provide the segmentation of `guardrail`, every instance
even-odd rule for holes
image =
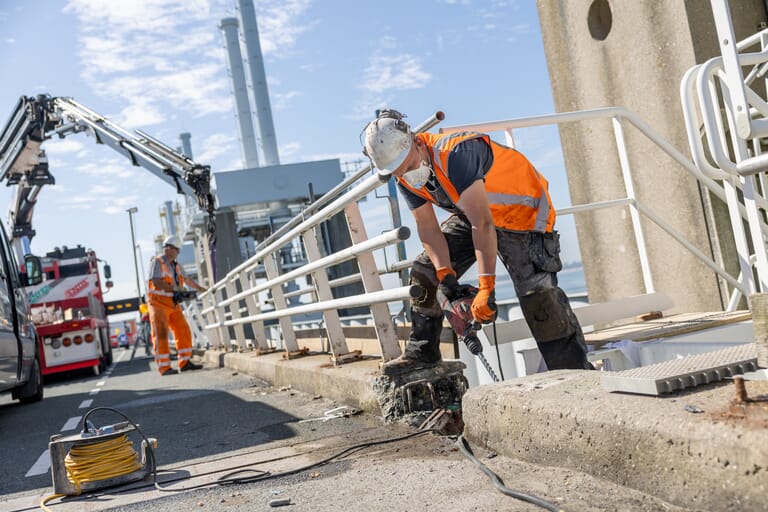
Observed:
[[[401,242],[410,236],[408,228],[400,227],[368,240],[357,201],[389,180],[390,174],[370,174],[370,167],[365,167],[277,231],[256,249],[256,254],[230,272],[201,296],[204,306],[200,314],[204,320],[204,329],[213,335],[215,347],[222,349],[271,351],[278,347],[285,349],[288,354],[301,352],[291,317],[305,313],[322,312],[320,323],[327,333],[331,359],[338,363],[361,354],[349,351],[338,309],[369,305],[382,357],[385,361],[398,356],[401,352],[388,304],[409,299],[420,291],[408,286],[383,290],[380,274],[398,272],[410,266],[411,260],[396,262],[380,269],[376,267],[372,252]],[[489,133],[502,131],[506,134],[509,145],[513,145],[513,130],[524,128],[605,118],[612,122],[627,197],[558,209],[559,215],[572,215],[580,212],[622,207],[629,207],[646,293],[655,292],[640,217],[644,216],[664,231],[732,287],[728,310],[735,310],[741,296],[750,292],[742,276],[735,278],[708,256],[695,247],[677,230],[636,198],[632,181],[632,171],[624,137],[624,122],[632,125],[719,198],[727,202],[726,192],[719,183],[705,174],[687,157],[658,134],[635,114],[621,107],[613,107],[443,128],[441,134],[469,130]],[[321,256],[318,225],[343,211],[352,235],[353,246],[328,256]],[[309,263],[283,273],[279,266],[281,248],[298,238],[307,254]],[[361,273],[329,281],[325,269],[348,259],[356,259]],[[331,292],[333,287],[360,281],[364,284],[365,294],[334,299]],[[304,276],[312,276],[313,288],[283,292],[284,283]],[[312,293],[314,302],[288,308],[286,299]],[[440,112],[414,130],[426,131],[443,118]],[[266,270],[267,282],[256,283],[254,275],[257,268]],[[246,340],[244,325],[252,325],[254,341]],[[258,297],[263,292],[270,292],[273,299],[260,301]],[[265,322],[277,320],[278,325],[265,330]]]
[[[691,243],[677,230],[637,199],[634,188],[630,161],[625,142],[623,122],[628,122],[649,140],[673,159],[685,170],[720,199],[727,203],[726,194],[722,186],[702,172],[692,161],[660,135],[634,113],[622,107],[609,107],[581,111],[496,121],[483,123],[459,125],[440,129],[440,133],[453,133],[463,131],[477,131],[486,133],[504,132],[509,146],[514,146],[513,130],[524,128],[591,120],[603,118],[610,119],[613,125],[615,140],[627,197],[558,209],[558,216],[570,215],[580,212],[625,206],[629,208],[644,283],[645,293],[654,293],[655,289],[649,263],[643,230],[640,220],[641,214],[653,222],[731,286],[732,292],[727,308],[728,312],[736,309],[740,297],[749,294],[749,286],[743,274],[736,278]],[[746,211],[743,206],[737,211],[746,218]]]
[[[421,293],[419,286],[404,286],[384,291],[372,251],[402,242],[411,235],[407,227],[399,227],[381,235],[368,239],[357,201],[390,180],[390,173],[376,173],[366,177],[372,169],[366,166],[322,197],[260,244],[253,256],[232,270],[200,297],[203,303],[204,329],[213,335],[215,348],[242,350],[252,348],[266,352],[281,346],[289,355],[301,353],[290,317],[307,313],[321,312],[333,359],[337,363],[361,355],[356,351],[349,351],[338,310],[360,306],[369,306],[382,358],[386,361],[401,355],[401,350],[387,303],[407,300]],[[322,235],[318,229],[321,224],[342,211],[345,216],[352,242],[350,247],[327,256],[320,254]],[[316,300],[312,303],[289,307],[283,287],[286,282],[310,275],[313,289],[290,292],[292,297],[311,292]],[[307,254],[308,263],[284,273],[280,266],[280,250],[298,239]],[[352,259],[357,261],[359,274],[330,282],[327,268]],[[332,288],[354,281],[362,281],[365,294],[333,299]],[[437,112],[413,131],[426,131],[443,119],[443,113]],[[277,320],[280,330],[269,329],[275,336],[268,340],[265,333],[265,321]],[[273,310],[265,311],[266,301],[259,301],[261,292],[270,292]],[[256,283],[255,269],[263,269],[268,277],[266,282]],[[252,325],[254,344],[246,341],[244,325]]]

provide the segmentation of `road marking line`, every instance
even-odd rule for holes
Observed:
[[[76,416],[78,417],[73,417],[69,418],[65,424],[61,429],[60,431],[62,432],[75,429],[82,418],[82,416]]]
[[[24,477],[29,477],[41,475],[49,472],[50,466],[50,456],[49,451],[47,448],[28,471]],[[73,430],[77,427],[83,416],[77,416],[68,419],[60,431],[63,432]],[[101,390],[99,387],[106,385],[106,378],[96,383],[97,388],[90,390],[88,394],[92,396],[97,395]],[[78,408],[82,409],[90,407],[94,399],[88,399],[82,401]],[[115,362],[105,372],[104,376],[107,377],[111,374],[115,367]],[[127,355],[123,351],[118,357],[119,362]]]
[[[35,476],[47,473],[50,466],[50,462],[49,451],[47,448],[40,456],[37,460],[24,476],[27,477]]]

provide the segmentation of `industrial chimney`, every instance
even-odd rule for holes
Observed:
[[[240,48],[238,34],[238,18],[225,18],[220,21],[219,27],[223,34],[235,103],[236,117],[240,133],[241,148],[244,166],[248,168],[259,167],[259,159],[253,122],[248,98],[247,85],[244,71],[242,55]]]
[[[238,12],[243,34],[243,39],[250,78],[253,90],[253,96],[260,142],[266,166],[274,166],[279,165],[279,158],[266,78],[260,44],[256,16],[253,0],[238,0]]]

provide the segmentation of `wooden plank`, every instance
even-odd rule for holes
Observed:
[[[600,346],[607,343],[623,340],[641,341],[678,336],[725,325],[750,320],[752,316],[749,311],[686,313],[640,323],[634,323],[610,328],[585,334],[586,342],[591,345]]]
[[[662,311],[670,308],[673,304],[670,298],[661,292],[628,297],[609,302],[590,304],[582,307],[572,308],[582,326],[609,323],[633,317],[653,311]],[[496,328],[499,344],[533,337],[524,318],[509,321],[496,323]],[[488,339],[493,339],[493,325],[485,325],[482,330]]]

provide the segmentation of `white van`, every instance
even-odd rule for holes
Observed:
[[[18,399],[22,403],[30,403],[43,400],[43,383],[36,332],[31,316],[29,303],[24,290],[25,285],[37,284],[42,281],[42,264],[38,257],[31,255],[25,256],[25,271],[23,278],[4,230],[0,225],[0,392],[10,391],[14,399]]]

